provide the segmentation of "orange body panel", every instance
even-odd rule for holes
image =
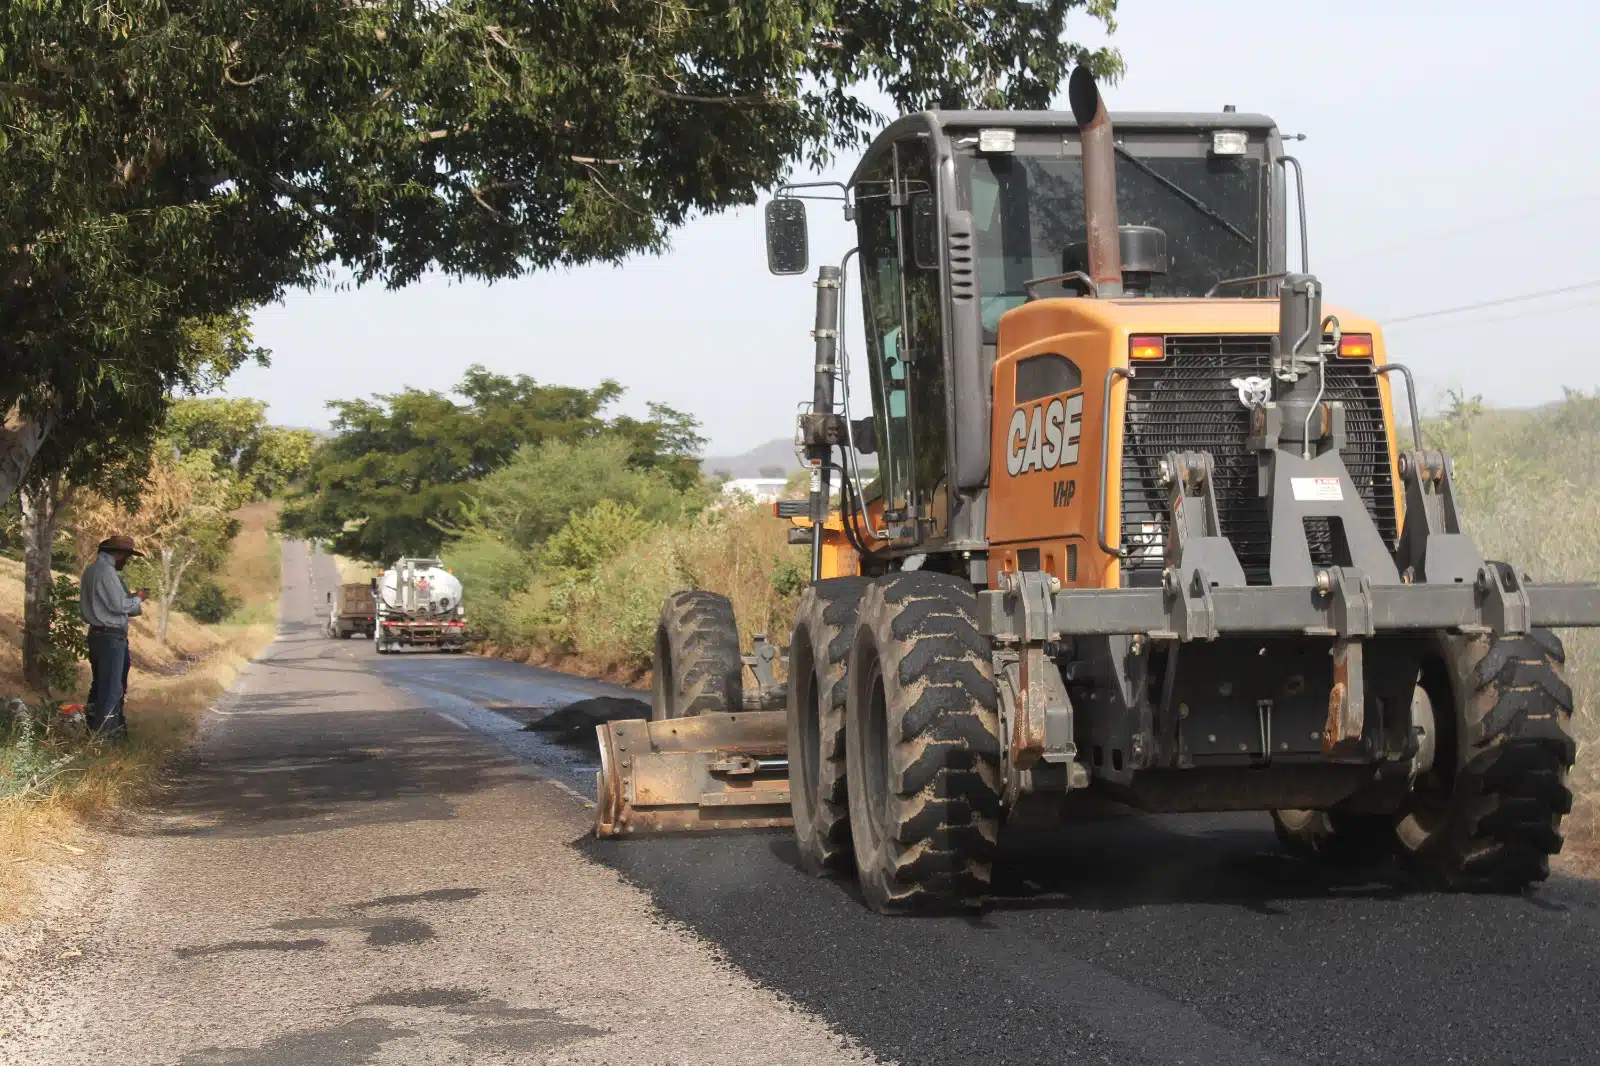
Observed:
[[[836,510],[830,512],[823,526],[821,573],[823,578],[854,576],[860,574],[860,558],[846,534],[840,512]],[[788,519],[793,527],[808,530],[813,526],[809,516],[796,516]]]
[[[1059,298],[1029,302],[1002,315],[993,383],[994,410],[987,518],[990,587],[997,587],[1000,573],[1019,567],[1019,553],[1037,550],[1039,568],[1059,578],[1064,586],[1117,588],[1120,578],[1118,559],[1099,548],[1096,522],[1100,491],[1106,492],[1106,540],[1115,548],[1120,527],[1120,462],[1107,469],[1102,446],[1102,417],[1107,370],[1130,365],[1129,342],[1133,336],[1185,334],[1276,334],[1279,325],[1277,300],[1213,299],[1107,299]],[[1017,366],[1025,359],[1047,353],[1068,357],[1081,373],[1081,385],[1017,404]],[[1387,362],[1383,337],[1376,323],[1331,305],[1323,313],[1336,315],[1345,334],[1372,334],[1375,364]],[[1125,381],[1113,380],[1109,452],[1121,456]],[[1394,485],[1400,486],[1390,386],[1386,376],[1379,377]]]

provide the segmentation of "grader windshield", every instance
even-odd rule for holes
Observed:
[[[1261,155],[1147,155],[1138,146],[1118,158],[1118,219],[1127,224],[1154,226],[1166,232],[1170,259],[1168,273],[1152,279],[1151,296],[1201,296],[1219,280],[1264,272],[1262,223],[1266,162]],[[993,332],[1001,314],[1022,302],[1024,282],[1083,266],[1070,261],[1070,249],[1085,240],[1082,168],[1077,157],[969,154],[958,157],[959,184],[969,194],[978,239],[979,281],[985,328]]]

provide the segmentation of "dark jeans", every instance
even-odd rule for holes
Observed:
[[[124,705],[130,662],[127,634],[90,630],[87,639],[93,679],[85,715],[87,723],[92,730],[117,737],[125,736],[127,731],[124,715]]]

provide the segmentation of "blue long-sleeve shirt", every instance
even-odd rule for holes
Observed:
[[[130,616],[139,615],[142,611],[142,602],[139,597],[128,592],[116,568],[113,556],[101,551],[83,573],[80,594],[80,606],[83,619],[90,625],[126,630]]]

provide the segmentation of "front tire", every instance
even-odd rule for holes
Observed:
[[[1515,893],[1549,877],[1549,857],[1562,849],[1561,821],[1573,804],[1567,777],[1576,755],[1571,728],[1572,692],[1561,676],[1565,650],[1556,634],[1537,629],[1523,636],[1438,637],[1439,654],[1422,677],[1438,710],[1438,735],[1432,769],[1419,777],[1396,829],[1403,856],[1423,880],[1441,889]]]
[[[816,876],[847,870],[852,860],[847,786],[845,720],[847,668],[862,597],[871,580],[854,576],[819,580],[804,591],[798,606],[790,649],[787,707],[787,747],[792,815],[802,867]]]
[[[979,908],[990,883],[1001,805],[998,702],[989,641],[977,631],[976,597],[969,583],[945,575],[920,571],[893,573],[872,583],[863,597],[847,672],[846,755],[851,836],[861,890],[871,909],[888,914]]]
[[[742,655],[732,604],[726,597],[702,590],[689,590],[670,594],[663,607],[657,629],[653,670],[652,718],[662,720],[712,713],[732,713],[742,710]]]

